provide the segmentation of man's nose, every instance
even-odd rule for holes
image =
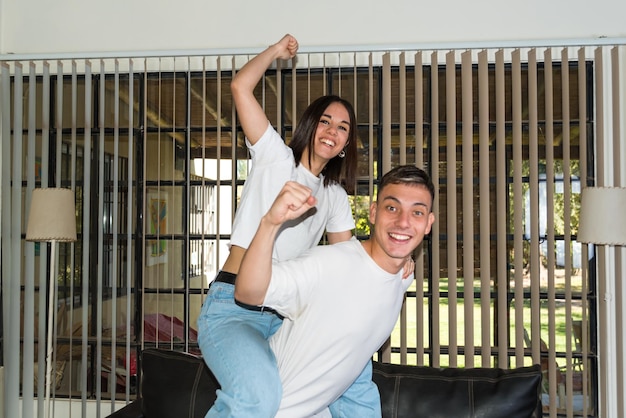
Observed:
[[[400,211],[396,219],[396,223],[400,226],[407,226],[411,223],[409,221],[409,217],[410,213],[407,211]]]

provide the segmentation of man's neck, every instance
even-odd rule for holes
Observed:
[[[379,267],[391,274],[396,274],[401,271],[404,265],[403,261],[395,259],[386,255],[379,246],[375,246],[373,241],[370,237],[370,239],[362,241],[361,243],[363,247],[366,252]]]

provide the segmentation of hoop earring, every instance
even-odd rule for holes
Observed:
[[[346,154],[345,152],[346,151],[342,149],[338,155],[340,158],[344,158]]]

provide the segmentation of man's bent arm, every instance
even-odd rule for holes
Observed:
[[[237,277],[235,285],[235,300],[250,305],[262,305],[270,282],[272,270],[272,255],[274,243],[281,226],[285,222],[299,217],[317,203],[309,188],[294,182],[287,182],[275,200],[268,212],[262,217],[256,233],[243,258]]]
[[[235,299],[240,302],[250,305],[262,305],[271,279],[271,270],[273,245],[280,225],[274,225],[268,221],[267,215],[262,218],[258,229],[250,245],[245,254],[237,276],[235,287]]]

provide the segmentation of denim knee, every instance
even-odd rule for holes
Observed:
[[[249,399],[254,399],[258,409],[257,408],[258,417],[273,417],[277,414],[282,398],[282,385],[278,374],[274,375],[272,374],[261,377],[250,386],[251,391]]]
[[[282,396],[282,388],[279,379],[277,383],[274,379],[266,379],[262,378],[248,383],[231,394],[218,390],[216,401],[205,417],[206,418],[273,418],[277,414],[280,404]]]

